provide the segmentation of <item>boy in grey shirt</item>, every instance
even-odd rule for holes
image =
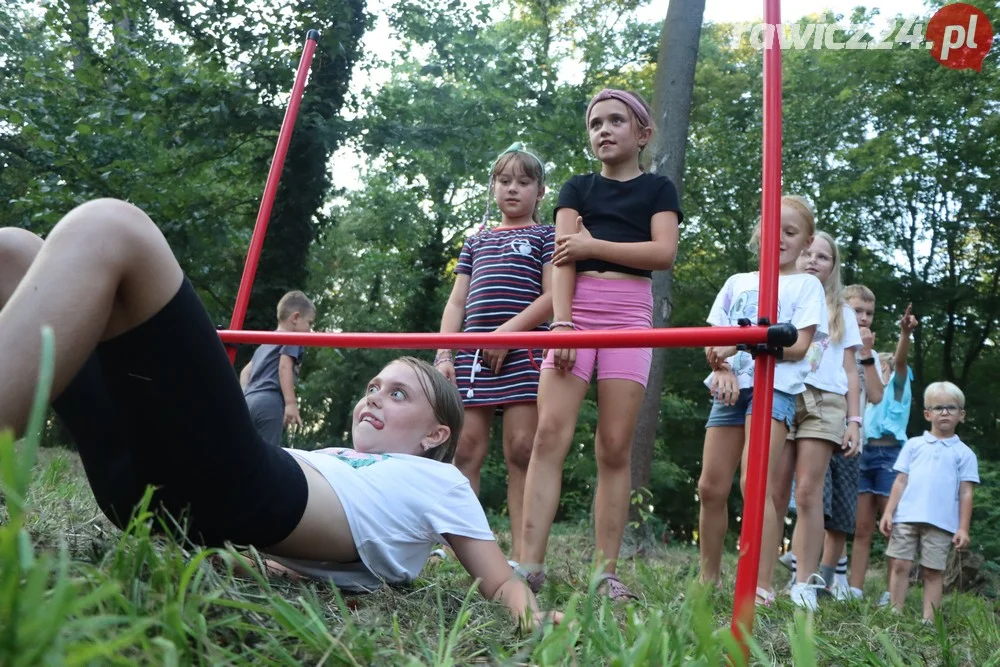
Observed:
[[[294,385],[297,378],[303,354],[303,346],[263,344],[256,350],[251,360],[241,372],[240,379],[246,401],[255,427],[265,441],[280,447],[283,428],[290,425],[301,425]],[[278,331],[295,332],[310,332],[316,316],[315,306],[301,291],[290,291],[283,296],[277,305]]]

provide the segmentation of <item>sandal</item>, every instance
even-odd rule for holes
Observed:
[[[775,594],[772,592],[757,586],[755,598],[755,605],[770,607],[774,605],[775,601]]]
[[[616,602],[621,602],[629,600],[639,600],[638,596],[632,593],[624,583],[614,573],[604,573],[599,577],[598,590],[603,589],[607,596],[612,600]]]
[[[546,575],[544,570],[530,571],[527,570],[515,561],[509,560],[508,562],[512,567],[516,575],[520,577],[526,582],[533,594],[537,595],[541,589],[546,579]]]

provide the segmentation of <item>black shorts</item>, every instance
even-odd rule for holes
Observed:
[[[290,454],[264,442],[255,430],[235,372],[212,323],[190,283],[185,279],[176,296],[159,312],[137,328],[101,344],[53,405],[76,441],[91,488],[102,511],[120,528],[126,525],[149,485],[155,487],[151,508],[161,520],[155,524],[177,534],[179,526],[191,541],[213,547],[226,542],[263,547],[282,541],[296,527],[305,509],[309,491],[304,473]]]

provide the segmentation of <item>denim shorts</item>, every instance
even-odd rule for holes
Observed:
[[[734,405],[728,406],[714,399],[706,427],[733,426],[744,426],[746,417],[752,413],[752,388],[740,389],[738,400]],[[775,389],[772,407],[772,419],[784,422],[787,429],[791,426],[795,413],[795,396]]]
[[[869,493],[888,497],[897,475],[893,468],[903,445],[895,446],[866,446],[861,453],[859,462],[860,476],[858,491],[859,494]]]

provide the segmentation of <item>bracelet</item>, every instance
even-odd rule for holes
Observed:
[[[452,352],[446,352],[444,353],[439,353],[435,358],[433,364],[435,367],[442,363],[447,362],[453,362]]]
[[[550,329],[556,327],[565,327],[576,330],[576,327],[572,321],[555,321],[550,324]]]
[[[864,366],[875,365],[875,357],[873,356],[868,358],[861,358],[859,362],[860,365]]]
[[[863,421],[862,417],[858,416],[849,416],[846,420],[848,424],[851,423],[857,423],[859,426],[862,425]]]

